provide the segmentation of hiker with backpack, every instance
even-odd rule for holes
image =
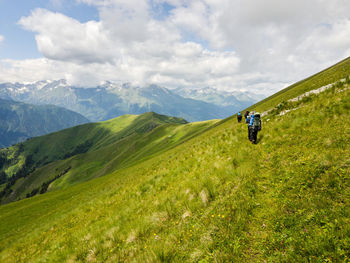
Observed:
[[[254,116],[254,112],[250,113],[250,114],[247,119],[248,121],[248,138],[251,142],[252,140],[252,132],[253,126]]]
[[[250,121],[253,115],[251,114],[247,116],[246,120],[246,124],[248,124],[248,138],[251,142],[251,127],[253,126],[250,125]]]
[[[238,123],[241,123],[242,119],[242,116],[240,112],[238,112],[237,117]]]
[[[261,128],[261,122],[260,113],[257,113],[253,112],[251,116],[249,126],[248,125],[249,133],[249,138],[252,143],[255,144],[257,143],[257,135],[259,130],[260,132]]]
[[[249,113],[251,112],[247,111],[246,111],[244,115],[246,122],[247,124],[247,118],[249,117]]]
[[[250,123],[250,118],[249,111],[247,111],[246,114],[248,112],[248,114],[249,115],[245,116],[245,123],[248,124]]]

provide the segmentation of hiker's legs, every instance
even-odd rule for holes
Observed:
[[[257,139],[258,129],[257,127],[254,127],[252,133],[252,141],[255,143],[257,143]]]
[[[253,139],[254,128],[252,126],[248,126],[249,132],[249,140],[252,141]]]

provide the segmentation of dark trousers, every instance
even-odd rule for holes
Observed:
[[[257,141],[258,127],[248,126],[248,138],[250,141],[254,141],[256,143]]]
[[[258,127],[252,127],[251,130],[251,142],[252,140],[255,144],[257,141]]]
[[[239,123],[242,121],[242,116],[237,116],[237,119]]]
[[[248,126],[248,138],[251,142],[252,138],[252,133],[253,127],[252,126]]]

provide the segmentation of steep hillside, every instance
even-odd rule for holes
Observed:
[[[117,169],[140,161],[164,150],[168,149],[208,127],[216,121],[210,121],[199,123],[188,123],[182,119],[151,113],[146,113],[141,115],[125,115],[109,121],[82,125],[44,136],[33,138],[21,144],[0,151],[0,172],[4,175],[1,184],[7,185],[0,194],[3,203],[20,199],[51,190],[63,188],[104,175]]]
[[[189,121],[199,121],[229,117],[236,108],[228,108],[198,100],[183,97],[165,88],[154,85],[143,87],[136,87],[129,84],[123,84],[121,85],[108,82],[106,84],[93,88],[81,88],[69,86],[64,79],[57,81],[42,81],[32,84],[6,83],[0,84],[0,98],[16,100],[34,104],[51,104],[67,108],[81,114],[92,121],[101,121],[111,119],[126,114],[140,114],[152,111],[162,114],[184,118]]]
[[[40,105],[40,106],[11,101],[0,99],[0,148],[8,146],[25,140],[31,137],[38,136],[89,122],[89,120],[77,113],[63,108],[51,105]]]
[[[61,190],[54,191],[0,207],[0,262],[238,262],[347,262],[350,258],[350,177],[350,121],[348,117],[350,106],[349,80],[337,83],[325,91],[286,103],[281,111],[281,100],[274,104],[265,102],[258,109],[263,112],[272,109],[263,119],[263,128],[258,137],[258,145],[248,143],[246,126],[232,118],[228,118],[200,134],[161,154],[140,163],[112,172],[108,175]],[[302,86],[295,85],[296,97],[304,93]],[[320,75],[315,75],[308,83],[318,82]]]

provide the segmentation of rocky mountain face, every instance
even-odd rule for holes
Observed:
[[[34,105],[18,102],[0,99],[0,148],[8,146],[25,140],[31,137],[38,136],[64,129],[81,124],[89,122],[89,120],[77,113],[63,108],[51,105]]]
[[[184,89],[170,90],[156,85],[152,85],[144,87],[136,87],[129,84],[118,84],[107,82],[103,85],[92,88],[84,88],[71,86],[67,84],[65,80],[57,81],[40,81],[32,84],[10,83],[6,83],[0,84],[0,98],[9,99],[35,104],[51,104],[63,107],[79,113],[92,121],[101,121],[110,119],[125,114],[141,114],[145,112],[153,111],[162,114],[185,118],[188,121],[199,121],[213,119],[219,119],[227,117],[231,115],[235,112],[257,101],[248,96],[246,100],[238,99],[232,94],[229,95],[223,92],[218,93],[213,89],[202,92],[200,90],[188,92]]]

